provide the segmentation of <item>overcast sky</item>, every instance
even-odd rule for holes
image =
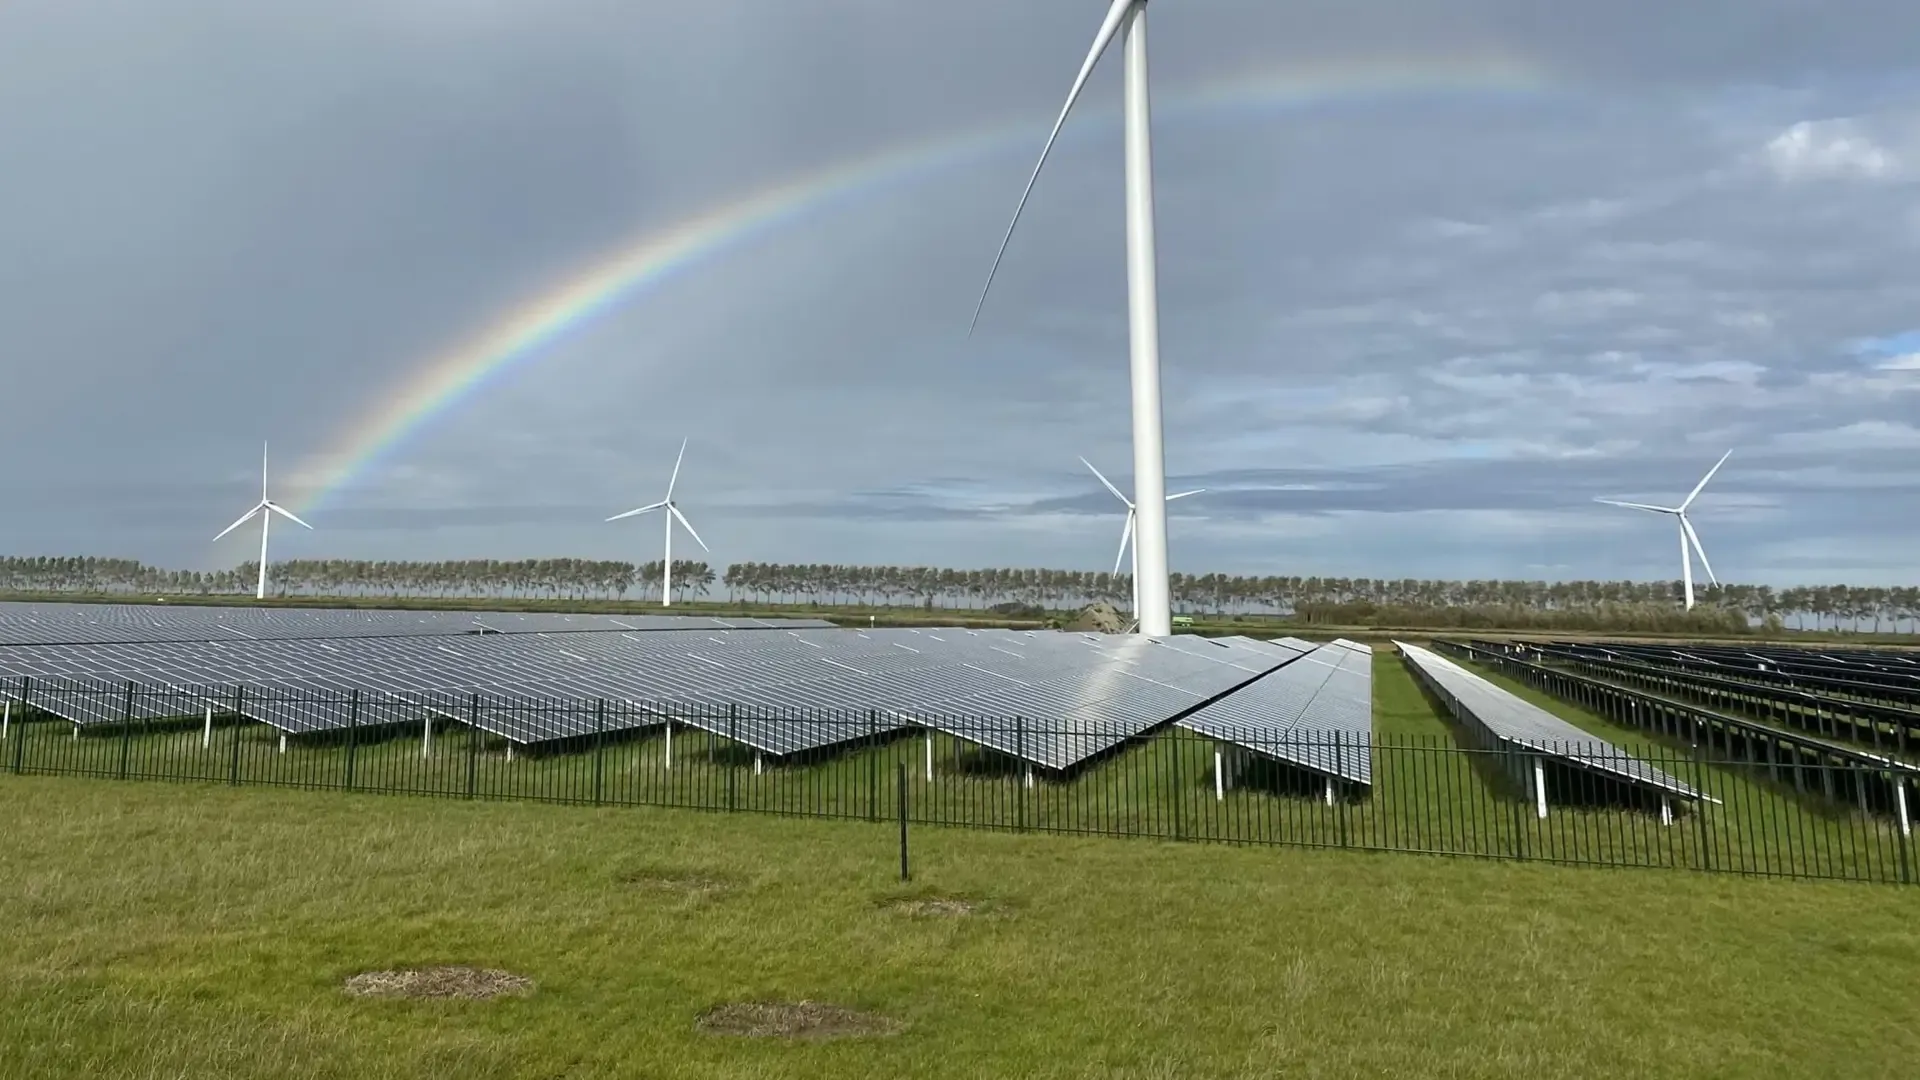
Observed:
[[[125,555],[173,566],[218,567],[249,558],[252,536],[208,540],[257,497],[259,441],[273,440],[276,500],[308,506],[343,437],[431,361],[636,239],[819,170],[951,134],[1014,123],[1014,136],[817,204],[638,291],[432,420],[313,509],[314,533],[276,529],[275,557],[659,557],[658,522],[601,519],[661,496],[681,437],[691,439],[677,497],[721,564],[747,560],[1106,567],[1124,512],[1075,459],[1082,454],[1130,487],[1118,55],[1105,64],[1036,192],[973,340],[966,323],[1009,212],[1102,12],[1105,0],[978,0],[958,7],[882,0],[177,0],[7,0],[0,21],[0,553]],[[1672,523],[1591,500],[1677,501],[1728,447],[1734,456],[1697,502],[1693,519],[1724,581],[1912,583],[1920,500],[1920,5],[1907,0],[1162,0],[1151,9],[1166,436],[1170,484],[1208,488],[1171,515],[1175,570],[1400,577],[1677,578]],[[1316,97],[1192,104],[1199,88],[1243,77],[1345,88]]]

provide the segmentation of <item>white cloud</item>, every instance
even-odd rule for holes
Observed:
[[[1838,178],[1881,179],[1895,172],[1899,163],[1894,153],[1867,134],[1858,122],[1850,119],[1797,122],[1768,142],[1765,152],[1770,165],[1781,178],[1790,181]]]

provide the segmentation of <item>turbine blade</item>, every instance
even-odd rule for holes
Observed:
[[[1114,576],[1118,574],[1127,554],[1128,547],[1132,539],[1135,523],[1135,512],[1131,506],[1128,512],[1113,572]]]
[[[270,511],[280,514],[293,522],[311,530],[313,527],[286,509],[268,501],[263,503]]]
[[[605,521],[610,522],[632,517],[650,512],[668,506],[666,502],[662,501],[651,504],[609,517]]]
[[[685,516],[676,505],[667,507],[673,519],[677,520],[705,551],[710,553],[710,549],[703,541]]]
[[[1167,501],[1178,499],[1205,492],[1208,489],[1194,489],[1176,493],[1166,496]]]
[[[1668,508],[1644,504],[1596,498],[1594,501],[1609,505],[1636,509],[1645,511],[1672,514],[1680,512],[1673,508]]]
[[[1679,509],[1683,511],[1688,508],[1701,491],[1717,472],[1731,454],[1733,450],[1730,448],[1699,482],[1685,500],[1681,504]]]
[[[1131,510],[1133,506],[1132,502],[1085,458],[1079,458],[1110,492]]]
[[[1683,514],[1678,516],[1684,531],[1694,550],[1698,555],[1710,579],[1716,586],[1720,584],[1717,579],[1702,545],[1688,518]]]
[[[995,276],[1039,175],[1056,140],[1094,68],[1117,32],[1140,0],[1113,0],[1082,65],[1021,196],[994,260],[969,326],[969,338],[976,327]]]
[[[212,539],[216,542],[250,520],[267,504],[263,502],[252,508]]]
[[[678,454],[670,479],[665,502],[671,503],[672,495],[682,463],[688,439],[683,438],[683,442]]]

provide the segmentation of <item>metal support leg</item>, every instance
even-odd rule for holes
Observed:
[[[1906,837],[1911,836],[1911,826],[1906,791],[1907,784],[1903,778],[1896,776],[1894,788],[1898,823],[1901,836]]]
[[[1661,822],[1663,826],[1670,826],[1673,821],[1672,805],[1670,800],[1667,796],[1662,796],[1661,801]]]
[[[1548,815],[1548,807],[1544,773],[1544,764],[1537,760],[1534,764],[1534,785],[1536,797],[1536,810],[1538,818],[1545,819]]]
[[[284,754],[287,750],[287,736],[283,734],[279,736],[279,753]]]
[[[206,706],[203,730],[203,750],[210,749],[213,716],[214,708],[210,704]]]
[[[925,779],[930,784],[933,780],[934,772],[933,749],[933,736],[929,732],[925,737]]]
[[[1225,788],[1224,771],[1224,756],[1222,750],[1216,747],[1213,755],[1214,767],[1214,783],[1217,801],[1223,801]]]
[[[432,737],[432,714],[427,714],[423,721],[423,732],[422,755],[423,760],[430,756]]]
[[[665,767],[669,772],[673,767],[673,726],[671,722],[666,725],[665,734]]]
[[[756,777],[762,775],[763,769],[762,753],[756,752],[754,758],[754,773]]]

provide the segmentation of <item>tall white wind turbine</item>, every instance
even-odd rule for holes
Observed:
[[[1605,499],[1595,499],[1600,503],[1673,516],[1677,521],[1682,564],[1685,609],[1690,611],[1695,604],[1691,563],[1693,553],[1697,552],[1701,563],[1713,584],[1719,585],[1703,547],[1687,515],[1687,510],[1730,455],[1731,448],[1708,472],[1677,507],[1666,507]]]
[[[263,442],[262,473],[262,490],[260,502],[215,537],[216,542],[250,520],[256,515],[260,516],[262,528],[256,599],[264,599],[267,577],[269,532],[272,515],[276,513],[301,526],[312,530],[311,526],[289,511],[269,499],[267,489],[267,445]]]
[[[684,439],[674,466],[665,498],[661,501],[631,510],[606,519],[610,522],[645,514],[655,510],[666,510],[662,590],[662,607],[671,606],[672,556],[672,544],[673,526],[676,519],[706,552],[710,550],[674,501],[673,494],[688,441]]]
[[[973,315],[976,326],[995,274],[1048,155],[1097,62],[1124,27],[1124,75],[1125,189],[1132,421],[1137,522],[1135,588],[1139,591],[1136,612],[1142,632],[1153,636],[1171,634],[1171,610],[1168,571],[1165,472],[1158,344],[1155,238],[1145,0],[1112,0],[1018,203]]]
[[[1134,542],[1137,514],[1135,504],[1130,500],[1084,457],[1080,459],[1108,490],[1127,507],[1127,516],[1113,571],[1116,575],[1131,549],[1135,558],[1132,570],[1133,611],[1138,618],[1140,597],[1139,588],[1138,546]],[[1201,488],[1166,495],[1167,502],[1201,493],[1207,489]]]

